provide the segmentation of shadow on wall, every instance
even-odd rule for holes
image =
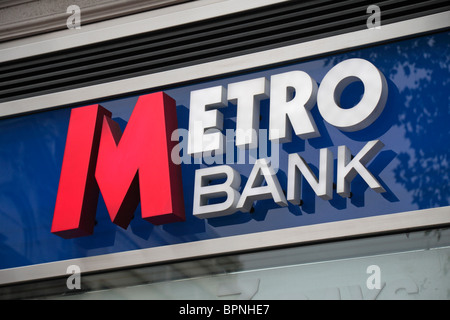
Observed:
[[[410,145],[407,152],[400,152],[396,157],[400,164],[394,169],[395,178],[397,182],[404,186],[407,191],[412,193],[414,202],[420,208],[426,208],[449,205],[450,199],[449,152],[448,143],[448,125],[450,121],[450,80],[449,76],[450,66],[450,43],[448,43],[448,33],[441,33],[401,43],[384,46],[382,50],[389,51],[384,54],[377,51],[364,50],[327,58],[326,64],[333,66],[343,60],[355,57],[367,59],[377,65],[394,65],[388,70],[381,70],[389,82],[395,82],[398,92],[398,101],[396,116],[393,125],[401,128]],[[394,49],[396,54],[391,54]]]

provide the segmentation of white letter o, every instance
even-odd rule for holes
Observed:
[[[356,131],[364,129],[375,121],[384,109],[386,103],[388,92],[388,88],[386,80],[383,74],[371,63],[363,59],[355,58],[343,61],[332,68],[324,77],[319,87],[317,99],[318,108],[322,116],[327,122],[343,131]],[[354,107],[347,109],[341,108],[339,104],[340,98],[343,91],[349,84],[358,80],[362,81],[364,88],[364,93],[360,102]]]

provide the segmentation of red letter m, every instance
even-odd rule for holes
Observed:
[[[112,221],[123,228],[127,228],[140,201],[141,205],[142,218],[156,225],[184,220],[184,207],[181,178],[181,168],[171,161],[170,155],[174,142],[171,141],[171,133],[177,128],[176,107],[175,101],[166,94],[160,92],[139,97],[123,135],[116,121],[111,120],[111,113],[99,105],[93,105],[72,109],[61,173],[51,232],[65,238],[72,238],[92,234],[95,221],[99,191],[101,192]]]

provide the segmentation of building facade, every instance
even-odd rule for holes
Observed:
[[[450,279],[447,274],[450,267],[449,146],[450,7],[447,1],[378,1],[245,1],[223,0],[166,1],[41,1],[6,1],[0,8],[0,78],[0,187],[0,296],[4,299],[334,299],[449,299]]]

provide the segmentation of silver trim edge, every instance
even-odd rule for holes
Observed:
[[[79,266],[82,272],[107,271],[113,269],[181,260],[189,258],[197,258],[220,254],[229,254],[259,249],[268,249],[282,246],[307,244],[320,241],[329,241],[358,236],[368,236],[382,233],[406,231],[417,229],[445,226],[450,224],[450,206],[427,209],[348,220],[305,226],[289,228],[207,240],[196,241],[187,243],[150,248],[54,262],[0,270],[0,285],[4,285],[40,279],[65,276],[67,267],[74,264]]]

